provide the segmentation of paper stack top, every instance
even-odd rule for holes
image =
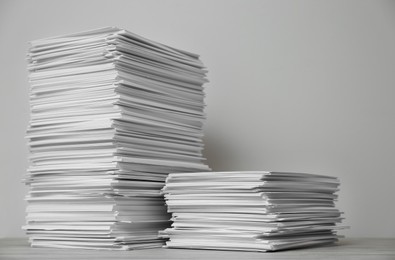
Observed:
[[[28,56],[28,64],[30,85],[31,120],[27,132],[30,154],[30,166],[25,180],[29,187],[26,231],[33,246],[121,249],[144,248],[162,245],[162,240],[157,238],[157,230],[167,227],[169,220],[160,192],[168,172],[210,171],[203,157],[202,127],[205,120],[203,83],[207,82],[205,77],[206,71],[197,55],[170,47],[114,27],[32,41]]]
[[[172,213],[172,227],[161,231],[161,236],[167,238],[167,247],[172,248],[213,249],[254,251],[273,251],[299,247],[325,244],[337,242],[338,236],[335,231],[340,228],[337,224],[342,220],[341,213],[335,206],[334,202],[337,198],[336,191],[338,191],[339,181],[333,177],[313,174],[259,171],[249,171],[247,172],[209,172],[187,173],[173,173],[168,176],[163,190],[169,213]]]

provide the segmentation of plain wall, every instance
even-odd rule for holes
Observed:
[[[0,6],[0,153],[0,236],[21,236],[25,213],[24,195],[27,191],[22,182],[27,166],[27,149],[24,137],[29,118],[29,90],[25,58],[30,40],[107,26],[118,26],[159,42],[200,54],[209,71],[208,77],[211,82],[206,85],[208,118],[205,128],[206,155],[213,170],[266,170],[308,172],[338,176],[342,182],[338,205],[345,213],[345,224],[352,227],[340,233],[353,237],[395,237],[395,231],[395,173],[395,1],[230,1],[197,0],[193,1],[123,1],[71,0],[65,1],[43,0],[28,1],[0,0]]]

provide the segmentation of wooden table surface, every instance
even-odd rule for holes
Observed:
[[[341,239],[338,244],[330,246],[266,253],[228,251],[169,249],[163,248],[129,251],[114,251],[92,250],[68,249],[31,248],[28,243],[26,238],[6,238],[0,240],[0,260],[17,259],[49,259],[53,260],[62,259],[93,259],[97,260],[106,259],[125,259],[129,260],[136,259],[159,259],[163,260],[170,259],[213,259],[230,260],[235,259],[239,260],[250,259],[325,259],[380,259],[395,260],[395,238],[351,238]]]

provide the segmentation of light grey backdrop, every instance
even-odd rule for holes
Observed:
[[[0,0],[0,142],[0,236],[21,236],[25,205],[23,198],[27,190],[21,182],[27,166],[27,151],[24,135],[29,117],[27,72],[25,57],[30,40],[107,26],[118,26],[154,40],[200,54],[209,71],[210,83],[206,85],[208,120],[205,129],[206,155],[213,170],[252,170],[256,169],[309,172],[338,176],[342,183],[338,206],[345,211],[346,223],[352,228],[341,233],[349,236],[395,237],[395,206],[394,202],[395,178],[395,1],[224,1],[201,0],[191,1],[83,1],[71,0],[65,1],[43,0],[30,1]]]

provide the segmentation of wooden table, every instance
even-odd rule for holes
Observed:
[[[114,251],[92,250],[68,249],[31,248],[27,242],[27,238],[8,238],[4,239],[0,239],[0,260],[19,259],[49,259],[53,260],[62,259],[93,259],[97,260],[104,259],[125,259],[129,260],[136,259],[158,259],[162,260],[171,259],[213,259],[230,260],[235,259],[239,260],[250,259],[321,259],[381,259],[395,260],[395,238],[350,238],[342,239],[338,244],[330,246],[285,251],[279,252],[265,253],[226,251],[202,250],[167,249],[163,248],[129,251]]]

